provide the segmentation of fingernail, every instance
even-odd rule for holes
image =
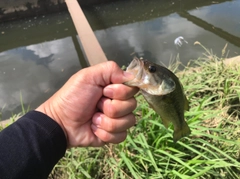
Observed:
[[[107,86],[107,87],[104,88],[104,92],[103,92],[106,97],[111,97],[109,98],[113,97],[113,89],[112,88]]]
[[[91,126],[92,131],[95,132],[97,131],[97,127],[93,124]]]
[[[97,125],[95,126],[101,125],[101,121],[102,119],[100,115],[94,118],[93,119],[93,124]]]
[[[134,75],[133,74],[129,72],[123,71],[123,75],[127,78],[129,79],[133,79],[134,77]]]

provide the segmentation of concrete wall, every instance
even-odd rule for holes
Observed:
[[[31,16],[35,16],[49,13],[58,12],[64,10],[66,10],[66,5],[64,0],[1,0],[0,3],[0,22],[4,21],[13,20],[20,18],[28,17]],[[78,0],[81,5],[82,6],[87,5],[91,5],[95,3],[105,2],[111,0]]]

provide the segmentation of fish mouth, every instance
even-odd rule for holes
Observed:
[[[136,77],[139,81],[141,79],[144,72],[144,64],[143,60],[141,60],[136,57],[134,57],[134,58],[129,65],[126,70],[128,72],[129,72],[135,76],[135,79]]]
[[[133,86],[141,88],[141,87],[143,84],[142,79],[146,74],[146,73],[144,69],[144,64],[143,60],[139,59],[136,57],[135,56],[129,65],[126,70],[126,72],[128,72],[134,76],[134,79],[131,80],[124,83],[125,85],[129,86]]]

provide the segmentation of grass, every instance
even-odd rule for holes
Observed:
[[[206,49],[206,54],[202,57],[194,61],[182,71],[178,75],[183,85],[190,102],[191,109],[185,113],[185,117],[192,131],[191,136],[181,139],[178,143],[173,143],[172,136],[173,128],[166,129],[163,125],[159,116],[146,104],[141,95],[137,96],[138,106],[135,111],[138,121],[135,127],[130,130],[125,141],[117,145],[113,145],[109,144],[102,148],[75,148],[67,151],[66,155],[55,167],[52,177],[57,173],[64,174],[64,178],[97,178],[128,179],[132,178],[159,179],[209,179],[216,178],[237,179],[240,175],[240,105],[239,101],[240,93],[240,65],[234,66],[224,65],[223,61],[227,45],[223,49],[222,58],[216,57],[210,50]],[[198,41],[196,44],[200,45],[204,48]]]
[[[63,174],[65,178],[146,178],[193,179],[197,178],[202,179],[222,178],[237,179],[240,175],[240,124],[239,115],[240,107],[239,103],[240,89],[240,66],[226,66],[223,62],[223,58],[218,58],[210,51],[205,48],[206,52],[205,56],[192,62],[195,67],[185,67],[184,71],[178,74],[187,95],[190,101],[191,109],[184,114],[193,133],[190,136],[181,140],[175,144],[172,140],[172,127],[166,129],[162,124],[160,117],[146,104],[141,95],[137,96],[138,106],[135,111],[138,121],[135,127],[130,130],[127,138],[123,143],[116,145],[108,145],[102,148],[75,148],[67,151],[66,156],[57,164],[51,177],[56,176],[56,173]]]
[[[14,122],[22,116],[31,110],[29,105],[27,106],[25,106],[23,100],[21,90],[20,92],[20,100],[21,108],[21,112],[20,112],[17,114],[12,114],[12,116],[8,119],[7,120],[2,118],[2,111],[4,110],[5,106],[5,104],[2,108],[0,112],[0,131],[5,127],[6,127]]]
[[[65,157],[58,162],[49,178],[87,179],[90,178],[100,179],[104,178],[119,179],[128,179],[132,178],[139,179],[143,178],[149,179],[219,179],[217,178],[236,179],[240,177],[240,105],[239,101],[240,93],[240,66],[225,65],[223,61],[227,45],[223,50],[222,57],[216,57],[210,50],[206,49],[206,54],[202,57],[193,61],[182,72],[177,73],[183,85],[188,98],[190,102],[190,110],[185,113],[185,117],[192,131],[191,135],[182,139],[176,143],[173,142],[172,137],[173,130],[172,125],[168,130],[164,127],[159,116],[153,111],[143,99],[141,95],[137,95],[138,105],[135,114],[138,120],[136,126],[130,129],[126,140],[118,145],[107,145],[101,148],[75,148],[67,150]],[[195,44],[200,45],[204,48],[199,42]]]

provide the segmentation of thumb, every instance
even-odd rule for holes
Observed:
[[[79,71],[83,74],[81,75],[85,74],[85,80],[88,80],[88,83],[92,83],[94,85],[105,86],[112,83],[115,84],[120,84],[130,80],[134,78],[135,77],[131,74],[127,72],[122,70],[117,64],[117,63],[112,61],[108,61],[84,69]]]

